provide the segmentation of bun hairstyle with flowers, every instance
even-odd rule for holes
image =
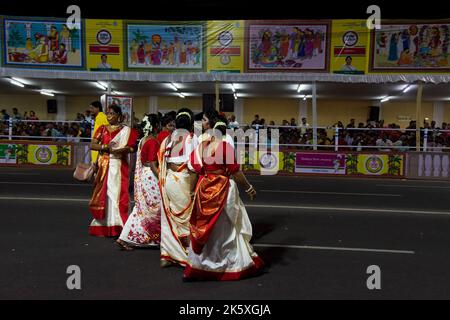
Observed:
[[[144,137],[146,137],[152,133],[157,131],[159,126],[159,118],[157,114],[145,114],[144,118],[142,119],[141,126],[142,132],[143,130]]]
[[[181,108],[177,113],[175,121],[176,127],[178,129],[184,129],[190,131],[192,131],[194,122],[194,117],[193,113],[190,109],[186,108]]]

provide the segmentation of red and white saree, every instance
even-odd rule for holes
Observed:
[[[94,189],[92,197],[89,204],[89,208],[94,218],[89,228],[89,234],[94,236],[113,237],[119,236],[126,221],[128,216],[129,202],[129,170],[128,155],[124,155],[119,158],[109,154],[104,153],[99,155],[98,160],[98,170],[94,184]],[[102,145],[111,143],[114,145],[113,149],[120,149],[127,146],[135,148],[138,134],[136,130],[125,126],[111,132],[105,126],[101,126],[94,134],[94,139],[98,140]]]
[[[254,275],[262,268],[263,262],[259,256],[254,252],[250,242],[252,235],[252,227],[243,203],[239,196],[239,191],[235,182],[230,176],[239,170],[239,165],[235,159],[233,147],[225,141],[217,142],[214,146],[215,150],[211,156],[202,155],[203,150],[212,142],[204,141],[191,155],[188,165],[190,169],[196,172],[199,176],[196,188],[193,208],[190,221],[191,239],[191,245],[188,251],[188,262],[183,274],[184,279],[207,280],[237,280]],[[220,164],[216,159],[223,159]],[[225,157],[229,157],[228,165]]]

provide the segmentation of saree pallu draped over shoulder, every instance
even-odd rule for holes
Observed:
[[[100,154],[98,160],[98,170],[94,185],[94,189],[92,197],[89,204],[89,208],[94,218],[89,228],[89,234],[96,236],[112,237],[119,236],[126,221],[128,216],[129,198],[128,190],[129,182],[129,170],[128,155],[124,155],[120,157],[108,154]],[[95,139],[101,142],[101,144],[113,144],[115,149],[120,149],[128,146],[135,147],[137,136],[137,131],[126,126],[114,131],[109,131],[106,126],[101,126],[95,134]]]

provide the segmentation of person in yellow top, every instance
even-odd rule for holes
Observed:
[[[94,129],[92,133],[91,131],[91,136],[93,137],[98,128],[104,125],[108,127],[109,123],[106,116],[103,112],[103,108],[101,102],[99,101],[95,101],[90,104],[91,115],[92,114],[93,115],[94,123]],[[98,155],[98,151],[91,151],[91,155],[92,163],[96,163]]]

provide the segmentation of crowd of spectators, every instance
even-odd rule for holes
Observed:
[[[399,125],[394,123],[385,125],[384,120],[375,121],[367,120],[366,123],[361,123],[356,124],[355,119],[351,119],[345,127],[343,122],[339,121],[331,126],[317,129],[317,139],[318,149],[332,150],[337,143],[339,150],[355,151],[372,150],[384,151],[388,152],[393,151],[403,152],[416,149],[416,121],[411,121],[405,129],[401,129]],[[265,119],[260,119],[259,115],[255,115],[254,119],[250,125],[242,126],[243,128],[250,127],[257,129],[268,128],[266,129],[274,128],[279,130],[279,139],[280,149],[291,149],[312,150],[314,145],[313,136],[313,130],[306,118],[302,118],[301,123],[297,124],[295,118],[289,120],[283,120],[281,125],[277,125],[271,120],[267,126]],[[440,128],[435,121],[428,122],[426,119],[421,127],[420,140],[423,148],[426,134],[426,144],[428,150],[437,151],[443,151],[447,148],[450,148],[450,124],[443,122]],[[336,127],[340,129],[336,135]]]
[[[87,110],[84,114],[78,113],[76,119],[72,122],[60,122],[56,121],[52,122],[40,120],[34,111],[27,112],[20,114],[17,108],[13,108],[10,116],[5,109],[1,110],[0,121],[0,139],[9,137],[10,129],[11,124],[11,135],[13,140],[34,140],[57,141],[78,142],[90,139],[93,120],[90,114],[90,110]]]
[[[416,148],[416,121],[411,121],[405,129],[394,123],[385,125],[383,120],[377,121],[368,120],[364,123],[356,124],[355,119],[351,119],[346,126],[340,121],[326,128],[317,128],[317,141],[319,149],[332,150],[336,144],[336,139],[340,150],[355,151],[360,151],[369,149],[383,151],[396,151],[403,152]],[[91,136],[91,131],[93,127],[94,119],[89,109],[82,113],[78,113],[73,122],[58,122],[40,121],[35,112],[31,111],[21,114],[17,108],[13,108],[10,115],[5,109],[0,111],[0,132],[1,138],[6,138],[9,134],[10,118],[12,125],[12,136],[14,140],[25,139],[40,140],[44,137],[45,141],[62,141],[73,142],[88,141]],[[236,121],[235,114],[228,117],[229,127],[233,129],[241,128],[245,130],[251,127],[258,130],[266,128],[278,129],[280,149],[292,149],[309,150],[313,149],[313,130],[306,118],[302,118],[301,123],[297,124],[295,118],[283,120],[280,126],[273,121],[266,123],[265,119],[256,114],[251,124],[241,125]],[[428,129],[426,141],[428,150],[441,151],[450,147],[450,124],[444,123],[439,127],[435,121],[425,121],[420,129]],[[421,130],[421,145],[424,146],[425,130]],[[139,126],[139,120],[135,118],[135,126]],[[339,128],[337,136],[335,127]]]

